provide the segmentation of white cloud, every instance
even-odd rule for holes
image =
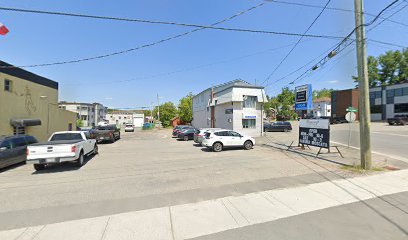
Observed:
[[[339,82],[338,80],[330,80],[332,81],[327,81],[327,83],[335,84]]]
[[[106,97],[105,100],[113,100],[113,98],[111,97]]]

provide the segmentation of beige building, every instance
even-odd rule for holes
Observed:
[[[7,63],[0,61],[0,135],[26,134],[31,135],[42,141],[46,140],[53,132],[58,131],[75,130],[77,117],[76,113],[71,112],[64,110],[58,108],[58,83],[22,69],[14,67]]]

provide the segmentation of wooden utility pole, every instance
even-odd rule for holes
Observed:
[[[360,94],[359,95],[359,114],[360,136],[360,149],[361,167],[364,169],[371,169],[371,150],[370,127],[370,114],[369,91],[369,82],[368,78],[367,57],[366,47],[365,30],[364,24],[363,5],[363,0],[355,0],[355,14],[356,36],[357,55],[358,73],[358,81]]]

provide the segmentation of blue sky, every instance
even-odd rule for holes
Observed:
[[[162,44],[129,53],[92,61],[65,65],[32,68],[28,70],[59,82],[60,86],[60,100],[71,101],[100,102],[109,107],[122,108],[130,108],[149,105],[156,100],[156,93],[161,96],[161,101],[177,101],[190,92],[197,93],[210,86],[239,78],[254,83],[262,83],[291,48],[287,46],[296,42],[298,37],[210,30],[204,30]],[[1,11],[0,21],[8,27],[11,32],[5,37],[0,37],[1,60],[17,65],[25,65],[85,58],[135,47],[193,29],[186,27],[110,21]],[[43,0],[2,0],[0,6],[89,14],[202,24],[208,25],[263,2],[250,0],[162,0],[150,1],[128,0],[117,1],[105,0],[92,1],[74,0],[67,1]],[[274,31],[303,33],[321,9],[268,2],[266,5],[221,25],[225,27],[258,29]],[[299,84],[311,83],[315,89],[326,88],[343,89],[355,86],[350,77],[356,73],[354,45],[328,63],[325,67],[305,78]],[[320,55],[338,42],[338,40],[305,38],[286,61],[270,79],[267,94],[274,95],[304,71],[301,71],[286,79],[276,83],[275,81]],[[344,36],[354,28],[354,13],[330,10],[326,10],[309,33],[314,34]],[[395,43],[408,47],[408,27],[386,21],[368,33],[367,38]],[[392,0],[382,1],[366,1],[366,12],[376,14]],[[389,50],[399,48],[369,43],[368,54],[375,56]],[[332,0],[329,6],[350,9],[354,7],[353,0]],[[395,15],[390,19],[408,24],[408,7]],[[287,0],[293,2],[324,5],[326,0]],[[401,0],[401,4],[390,10],[383,16],[387,16],[408,4]]]

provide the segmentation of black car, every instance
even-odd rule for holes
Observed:
[[[179,134],[178,132],[178,139],[181,139],[185,141],[192,140],[194,139],[195,132],[198,130],[194,128],[183,129]]]
[[[403,125],[408,124],[408,115],[395,115],[394,118],[388,118],[387,121],[389,124],[390,125]]]
[[[348,123],[348,121],[344,118],[346,117],[334,117],[330,118],[330,124],[337,124]]]
[[[38,142],[33,136],[25,135],[18,135],[14,136],[0,136],[0,168],[2,168],[22,162],[26,162],[26,151],[27,145],[33,144]]]
[[[264,132],[287,132],[292,130],[292,127],[290,122],[274,122],[270,123],[265,123],[264,126]]]
[[[184,125],[179,125],[173,128],[172,136],[174,137],[178,137],[178,134],[182,132],[184,130],[189,129],[193,129],[193,127],[192,126]]]
[[[90,132],[98,142],[108,141],[112,143],[116,142],[115,141],[120,139],[120,129],[114,124],[110,124],[112,125],[100,126],[99,126],[95,129],[91,131]]]

